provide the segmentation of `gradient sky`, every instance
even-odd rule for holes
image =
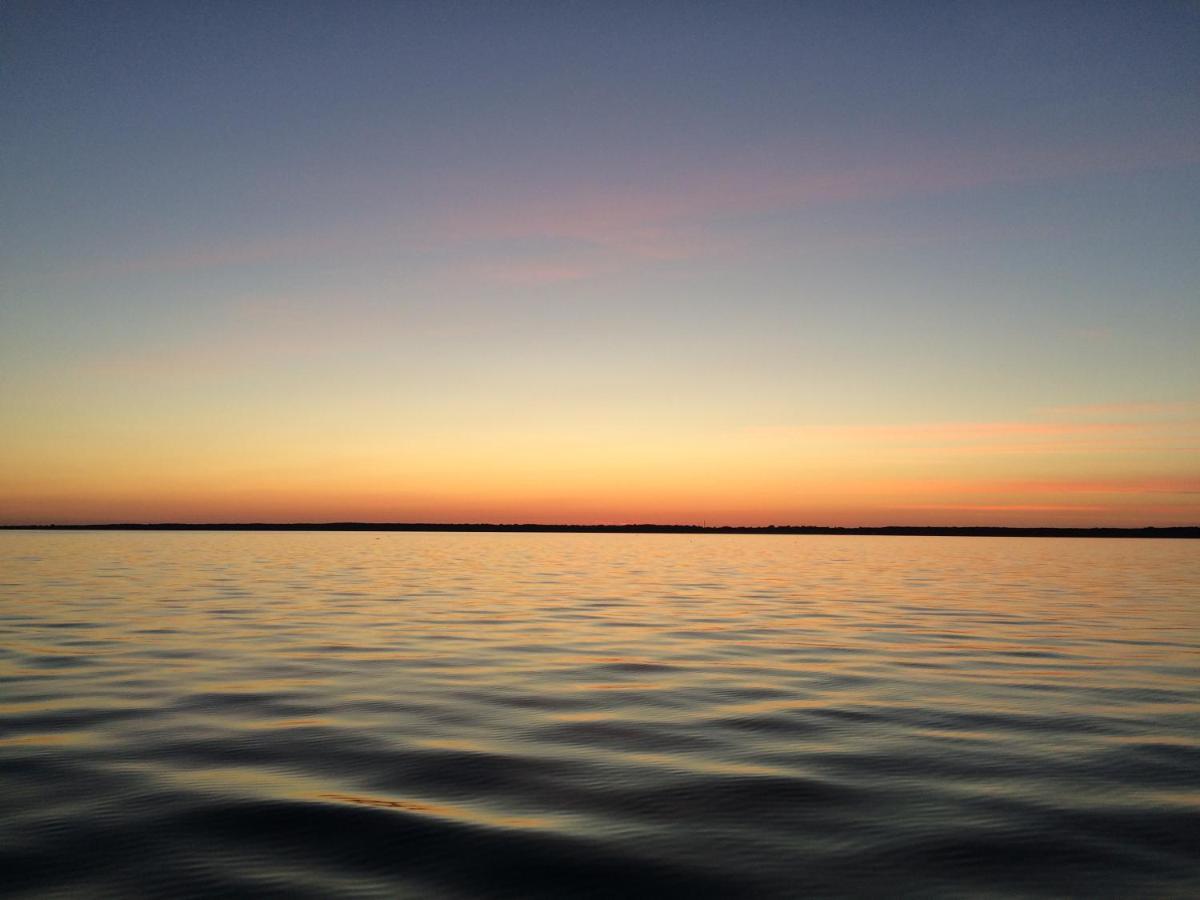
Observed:
[[[50,3],[0,5],[0,522],[393,520],[454,521],[1132,525],[1200,524],[1200,3],[1061,3]]]

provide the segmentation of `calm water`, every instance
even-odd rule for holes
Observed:
[[[1060,895],[1185,896],[1200,892],[1200,544],[1178,541],[776,536],[249,533],[40,533],[0,533],[0,891],[15,895],[540,896]]]

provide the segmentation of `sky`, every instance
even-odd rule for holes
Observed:
[[[412,521],[769,524],[1200,525],[1200,3],[921,3],[60,3],[11,0],[0,9],[0,524],[159,521]]]

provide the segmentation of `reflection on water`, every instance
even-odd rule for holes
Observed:
[[[8,894],[391,896],[701,895],[1185,895],[1200,891],[1200,609],[1200,546],[1183,541],[644,535],[0,532],[0,870]]]

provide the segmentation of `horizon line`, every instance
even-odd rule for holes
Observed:
[[[0,530],[111,530],[156,531],[216,530],[225,531],[347,531],[582,533],[637,533],[831,535],[1070,537],[1125,537],[1200,538],[1200,525],[1168,526],[1068,526],[912,525],[857,526],[796,525],[706,525],[638,523],[606,524],[362,522],[358,521],[334,521],[330,522],[293,522],[191,523],[171,522],[0,524]]]

